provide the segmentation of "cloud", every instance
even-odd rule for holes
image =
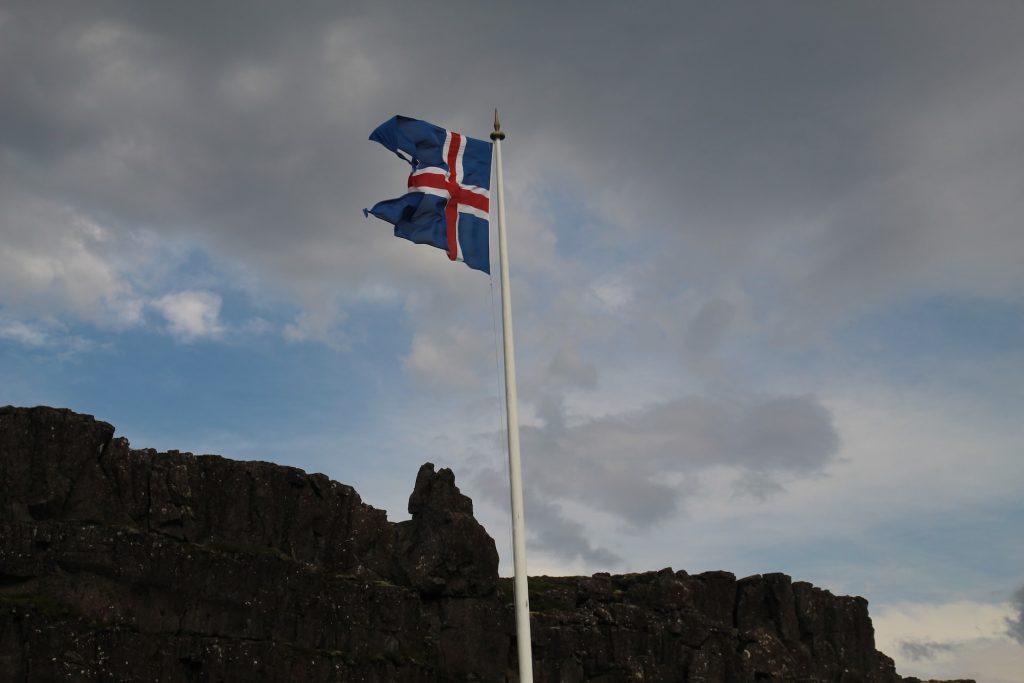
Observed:
[[[163,315],[168,324],[168,331],[182,342],[190,343],[205,338],[218,338],[224,333],[225,329],[220,320],[221,299],[219,295],[204,291],[184,291],[174,294],[170,294],[153,301],[152,305]]]
[[[589,390],[596,387],[598,378],[596,366],[592,363],[583,360],[577,349],[567,343],[563,343],[547,367],[546,378],[547,382],[555,382],[563,386],[576,387]]]
[[[410,352],[402,361],[404,369],[419,380],[438,387],[469,387],[478,385],[481,381],[481,376],[486,377],[486,365],[482,362],[486,357],[486,341],[478,333],[466,328],[426,330],[416,332],[413,337]]]
[[[735,402],[698,397],[689,397],[653,404],[642,409],[586,419],[568,415],[561,399],[550,392],[537,404],[539,424],[520,426],[526,488],[536,546],[569,559],[577,557],[607,565],[619,556],[612,551],[588,546],[583,526],[573,516],[588,513],[609,517],[628,529],[643,531],[678,514],[689,497],[699,491],[702,474],[722,471],[733,475],[738,493],[764,500],[783,491],[783,482],[822,474],[838,453],[840,442],[829,412],[812,396],[752,398]],[[505,496],[499,486],[487,487],[488,499],[503,505]],[[487,482],[501,481],[497,470],[484,468],[476,476]],[[566,513],[563,505],[572,505],[573,514]]]
[[[1009,604],[996,604],[964,600],[945,603],[930,603],[900,602],[876,606],[873,610],[876,632],[879,642],[891,647],[893,643],[907,642],[918,643],[954,643],[980,638],[997,638],[1005,635],[1005,619],[1009,611]]]
[[[313,341],[323,343],[338,349],[345,349],[347,340],[345,334],[338,328],[346,316],[339,308],[337,304],[332,302],[319,302],[308,307],[283,327],[282,334],[285,339],[291,342],[308,342]]]
[[[691,321],[684,342],[686,349],[692,354],[698,357],[706,356],[719,346],[730,326],[733,322],[736,314],[735,306],[723,299],[715,297],[705,302]]]
[[[528,533],[531,547],[556,558],[561,562],[583,561],[586,566],[610,567],[622,564],[623,558],[606,548],[594,545],[588,538],[588,531],[584,525],[570,518],[558,503],[544,498],[534,487],[524,487],[524,505],[529,515]],[[473,480],[474,486],[481,490],[490,502],[508,500],[508,476],[496,470],[485,468],[476,472]]]
[[[902,655],[908,659],[914,661],[918,661],[926,659],[934,659],[938,654],[950,652],[955,649],[955,645],[951,643],[941,643],[903,640],[899,644],[899,648]]]
[[[1,301],[10,316],[16,314],[24,318],[62,315],[107,327],[123,328],[141,323],[143,304],[123,268],[119,267],[110,229],[63,205],[20,194],[10,187],[0,189],[0,276]]]
[[[96,8],[44,14],[30,5],[6,10],[0,29],[0,78],[6,89],[0,120],[0,183],[13,198],[32,198],[50,209],[60,206],[105,226],[112,244],[142,226],[170,240],[185,236],[218,258],[250,267],[268,287],[306,310],[328,299],[335,304],[311,315],[330,320],[310,326],[301,316],[287,331],[293,338],[329,340],[364,282],[386,269],[391,284],[409,298],[426,282],[450,295],[461,290],[430,250],[397,243],[386,226],[362,219],[358,209],[404,188],[401,164],[364,139],[375,124],[415,102],[415,115],[483,135],[492,104],[501,104],[510,135],[507,146],[513,272],[546,277],[539,292],[584,288],[644,337],[656,337],[665,329],[651,324],[682,291],[707,302],[676,341],[698,356],[709,353],[736,323],[735,300],[715,295],[720,283],[742,281],[767,327],[794,343],[912,290],[972,291],[998,297],[1017,291],[1023,240],[1016,224],[1021,131],[1015,73],[1021,50],[1011,32],[1019,9],[948,21],[955,11],[930,11],[926,30],[883,30],[854,8],[809,12],[773,8],[697,11],[685,4],[643,14],[600,3],[586,13],[525,2],[502,13],[507,31],[496,38],[488,30],[493,8],[457,2],[461,42],[431,46],[429,60],[418,59],[421,34],[450,30],[450,17],[406,7],[415,21],[394,23],[392,6],[318,4],[285,13],[271,3],[221,3],[215,12],[186,5],[170,9],[113,1]],[[106,297],[101,280],[89,287],[134,325],[141,310],[128,289]],[[920,8],[893,9],[888,26],[918,26]],[[429,72],[429,63],[454,64],[447,89],[437,89]],[[566,25],[574,36],[610,36],[637,49],[609,53],[605,41],[567,37]],[[771,24],[777,50],[760,47],[765,24]],[[640,123],[657,135],[622,135]],[[2,219],[5,227],[23,219],[19,207]],[[869,31],[874,50],[856,49]],[[977,46],[952,55],[950,44]],[[482,76],[500,70],[500,83]],[[568,263],[574,278],[558,275]]]
[[[559,505],[545,500],[531,491],[524,502],[530,513],[531,530],[534,539],[533,544],[536,548],[564,560],[580,559],[588,565],[607,568],[623,564],[623,558],[604,547],[592,545],[584,525],[566,516]]]
[[[1007,633],[1015,640],[1022,645],[1024,645],[1024,586],[1021,586],[1012,596],[1011,603],[1014,614],[1006,618],[1007,626]]]
[[[48,344],[48,336],[46,332],[36,327],[20,321],[0,320],[0,339],[6,339],[28,347],[40,347]]]
[[[776,495],[784,492],[785,488],[780,483],[765,472],[751,471],[743,471],[734,481],[732,485],[735,496],[741,497],[745,496],[763,502]]]
[[[804,476],[820,472],[839,451],[839,439],[827,409],[811,396],[755,398],[734,402],[695,396],[654,404],[639,410],[569,423],[563,407],[556,401],[545,406],[541,411],[542,425],[521,428],[526,450],[549,468],[554,464],[562,475],[544,480],[573,482],[555,486],[583,500],[592,495],[602,506],[617,509],[628,522],[639,525],[655,522],[674,511],[681,488],[671,478],[718,467],[770,476]]]
[[[998,604],[960,600],[946,603],[920,603],[902,602],[872,606],[872,618],[875,629],[877,649],[894,657],[898,671],[903,675],[927,678],[970,678],[998,683],[1010,683],[1019,679],[1020,665],[1020,646],[1006,636],[1006,619],[1011,611],[1010,603]]]
[[[105,347],[104,343],[70,332],[67,326],[52,317],[44,317],[26,322],[22,320],[0,318],[0,341],[9,341],[26,349],[38,352],[41,357],[50,354],[60,360],[64,360]]]
[[[0,27],[0,79],[5,82],[4,106],[0,113],[0,185],[4,190],[0,228],[11,263],[0,264],[0,283],[63,289],[71,308],[97,308],[86,297],[116,305],[122,316],[137,324],[143,304],[128,307],[119,268],[111,268],[112,255],[141,228],[160,236],[165,243],[192,239],[217,260],[247,268],[278,296],[312,310],[323,300],[348,302],[359,288],[341,286],[362,280],[387,260],[400,284],[418,280],[427,270],[401,264],[424,256],[396,250],[389,231],[364,220],[357,209],[388,184],[374,168],[353,174],[353,147],[371,157],[366,133],[382,114],[362,117],[366,94],[351,96],[360,70],[376,62],[360,56],[373,43],[352,26],[339,24],[347,15],[341,8],[276,16],[268,5],[228,39],[204,28],[218,21],[227,26],[241,5],[217,16],[197,14],[184,7],[167,13],[116,2],[94,11],[45,16],[19,9],[7,11]],[[59,254],[57,236],[71,234],[79,217],[104,226],[105,244],[99,255],[88,241],[75,253]],[[342,305],[313,313],[336,317],[311,329],[301,321],[291,330],[306,338],[329,339],[321,333],[345,319]],[[8,235],[37,236],[38,246],[17,252]],[[31,36],[33,26],[52,39],[55,50],[40,50]],[[28,222],[38,213],[48,229],[42,233]],[[403,173],[396,166],[389,176],[398,187]],[[5,285],[5,300],[19,288]],[[316,85],[303,86],[316,73]],[[23,67],[7,69],[14,59]]]

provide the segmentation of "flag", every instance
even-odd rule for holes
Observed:
[[[462,260],[471,268],[489,273],[489,196],[492,144],[421,121],[403,116],[396,116],[377,127],[369,137],[395,153],[413,167],[407,183],[408,192],[399,198],[382,201],[364,211],[394,225],[394,235],[420,244],[428,244],[446,251],[450,260]]]

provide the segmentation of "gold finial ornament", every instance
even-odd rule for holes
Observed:
[[[501,129],[498,113],[498,109],[495,109],[494,124],[494,132],[490,133],[490,138],[492,141],[497,140],[505,140],[505,133]]]

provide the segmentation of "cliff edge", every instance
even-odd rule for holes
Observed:
[[[391,523],[384,512],[365,504],[353,488],[295,468],[184,453],[131,449],[109,424],[64,409],[0,407],[0,681],[364,681],[369,682],[516,681],[510,581],[498,578],[496,545],[473,515],[472,501],[460,492],[450,469],[420,468],[409,503],[410,521]],[[839,596],[777,573],[739,579],[724,571],[697,575],[665,569],[641,574],[530,578],[536,681],[614,683],[621,681],[891,683],[901,681],[888,657],[876,651],[865,599]]]

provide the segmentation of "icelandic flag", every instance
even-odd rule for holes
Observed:
[[[401,197],[380,202],[363,213],[373,215],[394,225],[394,234],[419,244],[428,244],[446,251],[450,260],[462,260],[471,268],[489,273],[489,189],[491,168],[492,144],[421,121],[403,116],[396,116],[377,127],[369,137],[395,153],[413,167],[407,183],[408,191]]]

